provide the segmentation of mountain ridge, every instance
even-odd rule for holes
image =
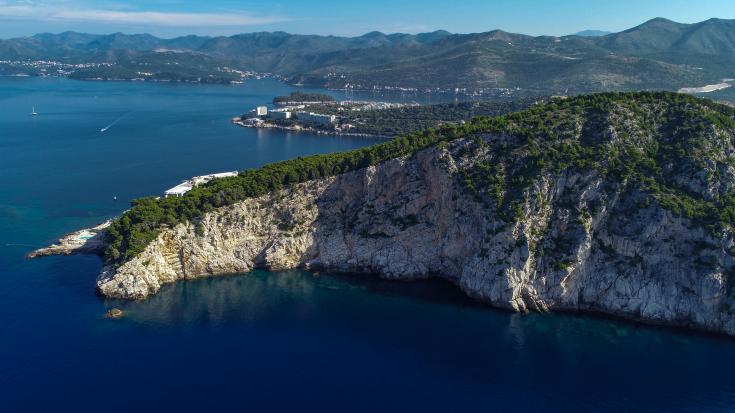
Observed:
[[[582,93],[613,90],[672,89],[719,83],[721,79],[735,77],[731,69],[735,64],[735,20],[712,19],[694,24],[684,24],[658,18],[624,31],[603,36],[531,36],[496,30],[481,33],[455,34],[444,31],[415,34],[370,32],[357,37],[294,35],[283,32],[263,32],[211,37],[186,36],[162,40],[148,34],[128,35],[120,34],[96,35],[68,32],[5,40],[0,41],[0,59],[56,59],[68,63],[99,62],[123,67],[100,67],[89,77],[105,79],[130,73],[147,72],[145,62],[156,49],[168,49],[182,52],[169,63],[183,67],[194,65],[192,55],[205,55],[211,60],[210,71],[217,72],[216,67],[229,67],[242,70],[273,73],[294,83],[333,88],[407,88],[430,90],[526,89],[528,93]],[[132,57],[122,62],[116,58],[121,55]],[[205,66],[197,66],[196,74]]]

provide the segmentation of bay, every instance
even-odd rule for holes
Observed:
[[[132,198],[156,194],[193,175],[249,168],[297,156],[354,149],[380,140],[241,128],[230,125],[230,118],[293,88],[273,80],[255,80],[237,86],[217,86],[0,78],[0,403],[2,411],[201,410],[446,411],[465,410],[535,412],[729,412],[735,410],[735,340],[585,316],[550,314],[522,315],[499,311],[469,300],[452,285],[437,281],[406,283],[352,275],[316,275],[298,271],[247,274],[166,285],[157,296],[142,302],[120,302],[96,297],[92,288],[101,265],[97,257],[80,256],[25,260],[23,254],[79,227],[91,225],[121,213]],[[437,99],[405,94],[383,95],[379,98],[400,101]],[[111,307],[121,307],[126,315],[117,321],[103,318]],[[349,95],[353,98],[373,98],[372,94]],[[29,116],[33,105],[40,115]]]

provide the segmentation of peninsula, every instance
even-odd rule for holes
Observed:
[[[95,285],[102,296],[124,299],[146,299],[166,284],[179,280],[248,272],[255,268],[278,270],[294,268],[374,274],[391,279],[444,278],[459,286],[467,295],[494,306],[515,311],[568,311],[595,312],[638,321],[735,335],[735,241],[735,109],[687,95],[645,92],[600,94],[552,100],[518,112],[411,133],[371,147],[350,152],[300,158],[249,170],[193,188],[182,197],[135,200],[131,209],[103,229],[104,245],[66,244],[38,251],[33,255],[94,252],[103,256],[104,267]]]
[[[232,118],[232,122],[239,126],[255,128],[274,128],[293,131],[303,131],[322,134],[385,137],[391,137],[452,124],[456,125],[468,122],[478,116],[495,116],[524,109],[537,104],[547,101],[547,97],[526,98],[510,100],[470,101],[423,105],[412,103],[408,104],[368,101],[337,101],[325,95],[309,95],[296,92],[288,96],[275,97],[274,102],[280,106],[276,109],[260,106],[243,115]]]

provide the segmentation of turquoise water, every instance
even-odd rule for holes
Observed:
[[[99,222],[124,210],[130,198],[159,193],[192,175],[246,168],[300,155],[351,149],[375,142],[359,138],[341,138],[236,128],[229,124],[230,117],[291,89],[274,81],[258,81],[234,87],[78,82],[59,79],[0,79],[0,383],[0,411],[71,410],[200,411],[237,410],[411,411],[628,412],[735,412],[735,340],[584,317],[564,315],[520,315],[494,310],[470,301],[450,285],[437,281],[410,283],[380,281],[372,277],[312,275],[300,271],[252,274],[172,284],[145,302],[109,302],[94,295],[93,286],[101,262],[90,256],[58,257],[26,261],[23,254],[72,230]],[[127,314],[120,320],[104,319],[104,312],[118,306]],[[28,115],[33,104],[41,114],[34,118]],[[104,134],[98,130],[118,120]]]

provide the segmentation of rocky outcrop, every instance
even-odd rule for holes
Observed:
[[[125,299],[144,299],[175,280],[248,272],[254,268],[277,270],[300,268],[376,274],[389,279],[446,278],[478,300],[515,311],[573,311],[598,312],[651,323],[680,326],[735,335],[735,241],[735,111],[696,99],[668,94],[605,94],[560,100],[520,113],[399,139],[367,151],[311,162],[286,163],[277,168],[239,176],[211,191],[212,198],[189,198],[201,203],[197,219],[169,227],[163,225],[183,220],[149,220],[149,211],[139,211],[137,225],[124,226],[127,238],[145,231],[154,240],[131,259],[105,266],[96,283],[100,295]],[[57,245],[34,254],[100,252],[104,246],[103,227],[96,232],[72,234]],[[296,176],[328,176],[327,169],[352,172],[298,184],[254,198],[235,197],[239,193],[263,193],[252,188],[280,188],[280,184],[296,182]],[[120,244],[111,243],[112,257],[118,256],[126,241],[118,230]],[[296,166],[312,169],[300,173],[277,175]],[[212,205],[230,205],[210,210]]]
[[[66,235],[60,239],[54,244],[48,247],[42,248],[29,253],[26,257],[30,259],[44,256],[57,255],[86,254],[102,254],[106,248],[105,237],[106,231],[112,221],[107,221],[92,228],[80,230]]]
[[[495,306],[518,311],[594,311],[647,322],[690,327],[735,335],[735,304],[728,287],[734,262],[728,252],[733,246],[732,238],[719,239],[652,202],[645,203],[646,195],[605,181],[595,174],[566,173],[540,178],[528,191],[517,221],[508,224],[462,188],[455,176],[466,160],[456,158],[451,149],[431,148],[418,154],[329,179],[313,181],[209,213],[197,224],[187,223],[163,231],[141,255],[117,267],[106,267],[96,282],[98,291],[104,296],[139,300],[157,292],[163,284],[178,280],[246,272],[256,267],[274,270],[301,268],[378,274],[390,279],[447,278],[471,296]],[[461,140],[454,144],[455,149],[467,143]]]

